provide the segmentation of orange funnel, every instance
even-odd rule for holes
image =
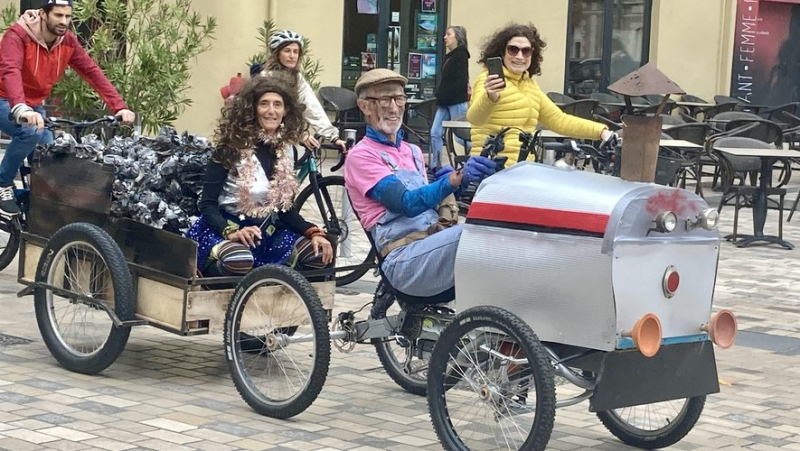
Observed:
[[[621,335],[631,337],[636,348],[646,357],[652,357],[657,353],[660,348],[662,339],[662,329],[660,321],[656,315],[652,313],[647,313],[638,320],[630,331],[626,331]]]
[[[713,315],[709,323],[702,326],[701,329],[709,334],[711,341],[721,348],[724,349],[730,348],[735,342],[738,331],[738,324],[735,316],[730,310],[724,309]]]

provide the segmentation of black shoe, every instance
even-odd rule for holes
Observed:
[[[0,215],[9,216],[13,216],[18,215],[20,211],[15,199],[14,190],[12,185],[8,187],[0,187]]]

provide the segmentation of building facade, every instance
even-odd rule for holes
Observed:
[[[467,29],[471,57],[470,74],[474,81],[481,69],[477,62],[484,38],[510,21],[533,22],[547,43],[539,82],[544,90],[578,94],[602,90],[617,78],[649,60],[689,93],[711,100],[715,94],[731,94],[734,52],[743,7],[757,5],[769,9],[778,4],[799,3],[796,0],[400,0],[193,0],[193,7],[199,14],[217,17],[218,27],[211,50],[197,57],[189,94],[194,104],[178,119],[177,129],[210,135],[223,101],[218,89],[237,73],[247,74],[249,57],[262,50],[257,37],[257,28],[267,19],[272,19],[278,28],[295,30],[311,40],[314,58],[321,61],[323,69],[319,77],[320,85],[352,87],[362,71],[374,67],[390,67],[409,77],[415,94],[421,97],[431,96],[444,51],[442,37],[448,25],[461,25]],[[0,6],[19,4],[20,0],[0,0]]]

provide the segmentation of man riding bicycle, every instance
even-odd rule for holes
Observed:
[[[67,67],[71,67],[94,88],[109,109],[125,123],[133,123],[136,114],[130,111],[119,94],[97,65],[81,46],[77,37],[68,30],[72,15],[72,0],[43,0],[41,9],[25,11],[16,24],[8,29],[0,42],[0,129],[12,138],[0,163],[0,215],[12,216],[20,213],[13,196],[14,177],[27,156],[33,153],[38,143],[47,144],[53,140],[52,133],[44,128],[44,113],[43,102],[51,93],[53,85],[62,77]]]

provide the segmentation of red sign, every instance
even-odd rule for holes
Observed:
[[[748,103],[777,105],[790,102],[800,101],[800,47],[796,44],[800,38],[800,0],[772,0],[768,1],[750,0],[738,0],[731,85],[731,95]]]

